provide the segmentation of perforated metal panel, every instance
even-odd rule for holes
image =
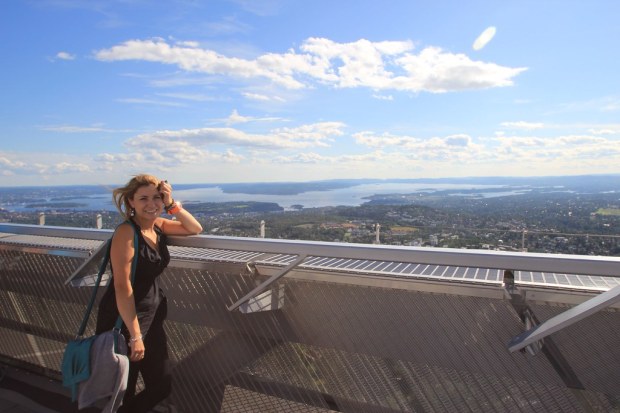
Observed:
[[[69,250],[88,252],[97,248],[101,245],[102,241],[70,238],[40,236],[36,235],[5,234],[6,236],[0,239],[3,245],[11,246],[36,247],[44,249],[61,251],[62,250],[66,251]]]
[[[180,412],[465,412],[607,412],[620,409],[620,388],[617,368],[620,357],[618,311],[611,308],[550,337],[582,388],[570,388],[559,370],[544,354],[509,353],[506,343],[524,329],[523,323],[509,299],[459,294],[450,286],[468,279],[481,287],[503,289],[497,270],[383,261],[309,257],[301,266],[306,278],[283,277],[267,290],[280,302],[277,310],[246,313],[226,309],[267,277],[250,273],[246,267],[247,260],[281,269],[296,256],[211,248],[173,247],[174,262],[161,277],[170,307],[166,327],[171,355],[175,364],[173,392],[169,402]],[[0,251],[0,357],[58,378],[60,362],[65,343],[76,332],[91,289],[65,286],[66,279],[84,260],[61,253],[65,244],[46,238],[45,243],[28,241],[36,249],[24,248],[22,243],[4,243]],[[568,308],[568,304],[532,302],[527,303],[541,322]],[[378,281],[372,285],[355,284],[355,275],[372,274]],[[416,284],[433,280],[433,292],[416,289]],[[412,288],[399,288],[389,280],[406,280]],[[336,282],[341,275],[347,276],[347,283]],[[183,262],[199,262],[199,266],[185,266]]]

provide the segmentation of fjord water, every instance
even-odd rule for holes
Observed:
[[[370,196],[385,194],[407,194],[423,192],[430,192],[439,190],[478,189],[484,189],[497,188],[497,185],[443,184],[421,184],[399,183],[375,183],[351,186],[346,188],[320,191],[309,191],[298,194],[290,195],[256,194],[232,193],[224,193],[219,187],[190,189],[176,191],[176,196],[186,201],[213,202],[251,201],[276,203],[285,209],[289,209],[294,205],[301,205],[305,208],[333,206],[358,206],[368,201]]]
[[[251,201],[276,203],[286,209],[291,209],[295,205],[301,205],[305,208],[333,206],[358,206],[368,201],[368,197],[375,195],[424,193],[442,190],[465,190],[478,189],[484,196],[484,190],[502,187],[502,185],[435,183],[393,183],[383,182],[354,185],[348,187],[321,191],[308,191],[297,194],[256,194],[223,192],[220,187],[216,186],[184,189],[182,186],[174,191],[175,198],[184,202],[244,202]],[[37,201],[31,201],[8,203],[0,200],[0,206],[10,211],[31,211],[56,209],[71,210],[115,210],[110,191],[102,188],[101,192],[93,193],[88,195],[67,197],[61,200],[57,198],[38,199]],[[508,195],[512,194],[510,186],[503,195]],[[485,196],[496,196],[492,191]],[[55,194],[58,198],[58,187]]]

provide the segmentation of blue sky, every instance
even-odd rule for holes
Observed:
[[[341,178],[424,178],[437,177],[563,175],[620,172],[620,23],[620,2],[595,0],[499,1],[396,0],[392,1],[210,0],[6,0],[0,14],[0,56],[0,120],[2,126],[0,152],[0,186],[124,183],[133,173],[148,172],[178,183],[301,181]]]

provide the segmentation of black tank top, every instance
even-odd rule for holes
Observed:
[[[170,257],[167,245],[167,237],[158,226],[154,227],[157,237],[157,251],[144,238],[138,225],[133,222],[138,232],[138,258],[133,288],[137,315],[142,335],[146,335],[150,327],[157,309],[164,298],[163,293],[159,286],[159,276],[169,264]],[[119,315],[116,300],[114,284],[111,280],[99,303],[96,333],[107,331],[113,328]],[[123,324],[123,331],[127,335],[127,329]]]

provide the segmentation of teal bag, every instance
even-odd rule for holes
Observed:
[[[83,336],[93,307],[101,280],[110,259],[110,252],[112,239],[110,238],[106,243],[105,247],[106,251],[100,266],[98,274],[91,297],[76,337],[68,343],[65,349],[61,366],[63,385],[71,389],[72,401],[76,400],[79,383],[90,378],[91,371],[90,358],[90,353],[92,344],[97,337],[97,335],[84,338]],[[133,223],[129,221],[134,229],[134,255],[131,267],[131,282],[133,286],[138,256],[137,250],[138,246],[138,236],[137,231]],[[120,330],[122,326],[122,319],[119,315],[115,326],[113,330],[116,338],[114,341],[114,351],[118,354],[118,344],[119,340],[124,340]],[[110,332],[105,332],[101,334],[107,334]]]

